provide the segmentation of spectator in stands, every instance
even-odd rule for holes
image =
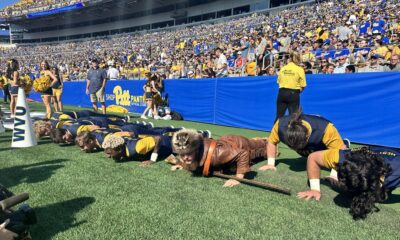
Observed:
[[[331,63],[330,64],[329,63],[326,71],[326,74],[333,74],[335,69],[335,65]]]
[[[380,56],[376,54],[375,54],[371,56],[370,62],[368,66],[362,69],[359,69],[358,73],[359,72],[384,72],[385,70],[385,68],[379,64]]]
[[[277,112],[275,121],[281,117],[285,115],[286,110],[289,110],[290,115],[294,113],[299,109],[300,105],[300,94],[306,86],[306,79],[304,69],[298,65],[302,62],[301,61],[299,53],[295,52],[291,52],[289,56],[288,64],[281,69],[278,75],[278,79],[279,91],[277,101]]]
[[[338,58],[338,64],[335,68],[334,72],[332,72],[336,74],[339,73],[345,73],[345,70],[348,65],[349,64],[345,61],[347,61],[347,56],[345,55],[343,55]]]
[[[249,46],[250,48],[250,43],[248,41],[248,37],[246,36],[245,35],[242,39],[241,43],[241,47],[238,47],[234,49],[237,51],[241,51],[242,57],[244,57],[247,61]]]
[[[216,64],[216,77],[227,77],[228,73],[227,69],[228,63],[225,55],[223,54],[221,49],[219,48],[218,47],[215,51],[215,53],[218,58]]]
[[[383,58],[381,59],[385,59],[389,50],[385,45],[384,47],[382,40],[376,40],[375,42],[375,46],[373,52],[373,54],[378,55],[378,57]]]
[[[120,75],[119,71],[118,70],[115,65],[111,65],[107,71],[107,75],[108,79],[112,80],[116,80],[119,79]]]
[[[93,59],[95,60],[92,60],[92,67],[89,71],[87,75],[87,79],[86,94],[90,94],[90,99],[92,103],[92,107],[96,113],[98,110],[97,102],[98,103],[99,101],[102,107],[102,113],[106,115],[106,108],[105,97],[104,95],[107,77],[107,72],[103,69],[99,68],[99,62],[97,59]]]
[[[328,68],[329,61],[327,60],[329,59],[325,59],[323,58],[320,62],[320,66],[318,70],[318,73],[321,74],[325,74]]]
[[[354,65],[347,65],[345,69],[345,73],[355,73],[356,70]]]
[[[312,67],[312,66],[310,62],[305,62],[303,63],[302,64],[303,69],[304,67],[305,74],[313,74],[312,69],[311,71]]]
[[[270,66],[266,68],[265,73],[264,75],[267,76],[276,76],[276,72],[274,67]]]
[[[400,66],[399,59],[399,55],[392,55],[390,59],[390,63],[387,68],[387,71],[392,72],[400,72]]]

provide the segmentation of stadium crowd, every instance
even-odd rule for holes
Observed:
[[[0,18],[16,17],[19,16],[25,15],[33,12],[37,12],[44,11],[61,7],[71,5],[76,3],[88,1],[86,0],[22,0],[12,5],[7,7],[0,11]]]
[[[293,50],[301,53],[302,65],[307,73],[319,73],[324,74],[339,73],[400,71],[399,54],[400,15],[397,0],[353,1],[339,1],[335,0],[284,10],[275,15],[258,14],[216,23],[208,23],[166,31],[162,30],[154,32],[140,33],[80,41],[51,44],[21,45],[13,49],[1,49],[1,61],[10,58],[16,58],[21,64],[22,72],[36,74],[40,63],[44,58],[59,68],[64,80],[86,79],[86,74],[90,66],[90,59],[100,59],[102,68],[113,68],[113,78],[144,79],[147,72],[156,72],[168,79],[183,78],[224,77],[267,75],[274,75],[286,64],[288,53]]]

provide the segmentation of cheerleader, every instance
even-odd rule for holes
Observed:
[[[52,91],[52,97],[54,108],[56,112],[62,112],[63,110],[63,106],[61,100],[61,98],[63,90],[63,82],[61,78],[59,73],[59,69],[57,67],[53,67],[51,72],[52,72],[57,79],[57,81],[53,84],[51,85]]]
[[[15,110],[17,101],[18,91],[20,83],[19,72],[18,73],[19,66],[18,61],[14,59],[12,59],[7,62],[6,75],[9,81],[9,91],[11,95],[10,106],[11,118],[15,118]]]
[[[49,77],[51,80],[52,81],[50,86],[53,86],[57,84],[58,80],[56,76],[51,72],[49,64],[47,61],[43,61],[42,63],[41,61],[41,70],[40,75],[42,76]],[[47,116],[51,115],[52,110],[51,107],[51,101],[53,93],[53,91],[51,87],[46,90],[47,91],[41,92],[41,96],[46,109],[46,112]]]
[[[143,87],[143,88],[145,92],[145,99],[147,106],[142,115],[141,116],[142,119],[147,119],[146,115],[151,109],[153,112],[155,120],[157,117],[158,119],[158,115],[153,95],[157,94],[161,95],[157,89],[155,85],[155,80],[156,82],[157,78],[154,74],[148,73],[145,75],[149,78],[148,79]]]

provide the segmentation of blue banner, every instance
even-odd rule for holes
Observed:
[[[41,17],[58,13],[79,9],[84,7],[83,3],[77,3],[75,4],[58,8],[48,10],[39,12],[30,13],[26,15],[28,19],[29,18],[34,18]]]
[[[307,87],[301,95],[301,103],[304,113],[320,115],[332,121],[339,130],[343,138],[348,138],[354,142],[395,147],[400,147],[400,120],[400,111],[398,107],[400,100],[400,73],[361,73],[358,74],[307,75]],[[182,114],[185,120],[195,121],[208,123],[267,131],[271,129],[276,113],[276,100],[278,89],[275,77],[245,77],[239,78],[164,80],[165,91],[169,96],[169,102],[172,109]],[[136,113],[141,113],[145,107],[143,96],[143,86],[146,81],[134,80],[125,80],[121,81],[108,81],[106,88],[106,105],[117,105],[122,106]],[[90,99],[85,93],[86,82],[65,82],[63,97],[64,104],[85,107],[91,107]],[[29,98],[40,101],[40,94],[32,93]]]

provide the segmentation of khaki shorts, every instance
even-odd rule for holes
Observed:
[[[99,89],[96,93],[92,94],[90,94],[90,98],[92,103],[98,103],[96,102],[104,103],[105,101],[104,92],[104,88]]]
[[[62,95],[63,89],[62,88],[58,89],[54,89],[53,87],[52,92],[53,92],[53,96],[58,97],[60,97]]]

